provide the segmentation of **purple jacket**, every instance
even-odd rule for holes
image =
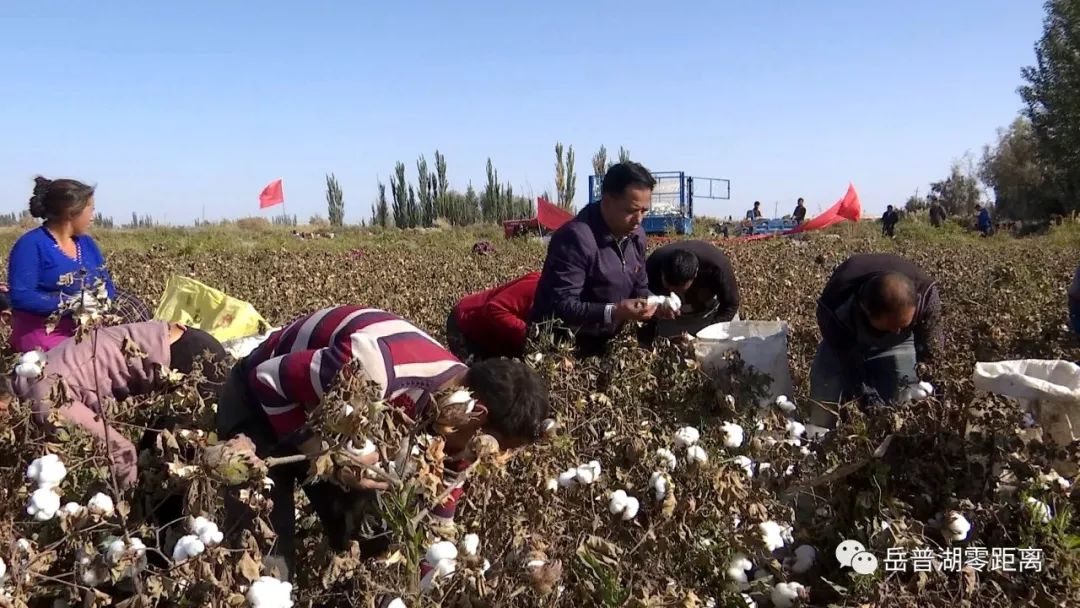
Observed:
[[[649,293],[645,262],[646,235],[641,227],[620,241],[614,237],[600,213],[599,202],[588,205],[572,220],[561,227],[553,234],[537,289],[530,317],[533,322],[556,318],[568,326],[576,328],[588,328],[606,335],[614,334],[618,328],[605,325],[605,309],[607,304],[615,304],[625,299],[647,297]]]

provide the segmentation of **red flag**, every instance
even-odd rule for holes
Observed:
[[[259,196],[260,208],[267,208],[284,202],[282,179],[280,178],[269,183],[262,191]]]
[[[853,184],[849,184],[849,188],[843,198],[823,213],[788,232],[791,234],[821,229],[846,220],[857,221],[861,218],[861,202]]]

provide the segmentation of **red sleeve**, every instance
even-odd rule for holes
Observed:
[[[499,337],[491,342],[509,342],[517,351],[524,347],[526,332],[526,320],[530,312],[535,295],[540,273],[532,272],[516,280],[489,300],[485,307],[484,315],[493,333]]]

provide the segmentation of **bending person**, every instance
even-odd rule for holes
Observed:
[[[642,345],[650,346],[657,336],[670,338],[686,334],[694,335],[708,325],[737,319],[740,302],[739,289],[730,260],[724,252],[713,244],[698,239],[674,242],[659,248],[650,255],[646,263],[650,292],[663,295],[677,294],[684,304],[680,316],[674,319],[654,319],[642,325],[638,334]]]
[[[918,382],[916,363],[931,363],[942,343],[941,306],[937,283],[911,261],[892,254],[865,254],[851,257],[835,270],[818,301],[817,318],[822,336],[811,370],[811,400],[833,404],[862,398],[870,404],[895,401],[904,389]],[[814,407],[810,422],[821,427],[833,427],[836,418],[820,407]]]
[[[248,436],[260,458],[305,454],[313,457],[324,452],[323,441],[306,426],[308,414],[335,383],[344,368],[355,369],[380,387],[383,398],[415,420],[422,417],[438,392],[456,388],[467,388],[478,402],[468,419],[444,434],[448,474],[468,466],[468,442],[479,430],[494,436],[502,449],[514,449],[541,438],[543,421],[551,416],[547,388],[538,374],[522,362],[508,359],[491,359],[467,366],[423,331],[393,313],[356,306],[341,306],[313,312],[276,332],[234,367],[220,395],[217,423],[219,437]],[[302,486],[322,523],[329,546],[342,551],[361,533],[355,525],[357,511],[374,511],[372,491],[385,485],[352,473],[357,469],[348,464],[334,469],[335,482],[314,482]],[[309,462],[272,467],[269,477],[275,482],[270,492],[273,506],[270,518],[277,537],[272,553],[284,560],[288,573],[295,573],[295,485],[309,477]],[[230,493],[227,528],[231,534],[250,523],[250,512]],[[437,517],[452,521],[461,492],[460,487],[431,512]],[[368,456],[355,456],[356,464],[374,465],[379,457],[377,452]],[[382,539],[359,539],[368,554]]]
[[[204,331],[161,321],[110,326],[97,330],[95,340],[68,338],[46,353],[26,353],[22,359],[28,362],[40,359],[44,372],[34,379],[18,372],[14,379],[15,395],[31,401],[34,419],[51,431],[50,414],[56,410],[65,421],[80,426],[101,442],[107,440],[117,478],[127,487],[135,483],[137,472],[137,454],[134,444],[113,427],[107,429],[99,415],[110,400],[121,401],[130,396],[144,395],[165,387],[168,369],[190,374],[197,360],[207,355],[201,371],[205,379],[197,389],[204,398],[213,398],[225,377],[218,364],[226,360],[226,353],[217,340]],[[138,345],[147,356],[141,359],[130,357],[125,348],[126,340]],[[53,403],[54,388],[59,384],[70,401],[66,403]],[[111,398],[101,399],[100,394]]]
[[[105,260],[96,243],[87,233],[94,216],[94,188],[72,179],[51,180],[38,176],[29,206],[31,216],[45,220],[41,226],[22,235],[13,246],[8,261],[8,280],[13,311],[11,344],[19,353],[37,349],[48,350],[75,333],[75,323],[70,314],[63,315],[51,333],[46,327],[49,317],[58,312],[68,301],[81,298],[85,290],[91,290],[98,280],[103,281],[109,298],[115,298],[114,282],[105,267]]]
[[[524,353],[528,317],[531,310],[540,276],[540,272],[531,272],[512,281],[485,291],[467,295],[452,310],[447,320],[446,334],[449,348],[453,354],[463,360],[474,358],[479,359],[502,356],[519,357]]]

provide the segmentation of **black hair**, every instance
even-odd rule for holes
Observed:
[[[868,315],[875,318],[883,316],[894,316],[917,305],[917,291],[914,283],[908,276],[895,272],[885,272],[876,275],[868,280],[860,291],[860,303]]]
[[[804,203],[804,199],[801,197],[799,197],[797,201],[797,203]]]
[[[668,283],[676,285],[682,285],[694,279],[698,273],[699,267],[699,261],[696,255],[691,252],[683,250],[675,250],[665,259],[662,268],[662,276]]]
[[[66,220],[76,216],[85,209],[94,193],[94,188],[77,180],[67,179],[51,180],[38,175],[35,179],[35,186],[29,202],[29,211],[33,217],[48,220]]]
[[[653,190],[656,185],[656,179],[642,164],[630,161],[614,164],[607,170],[602,183],[602,195],[608,195],[621,196],[628,187],[641,187]]]
[[[488,422],[501,433],[511,437],[524,438],[534,442],[542,436],[542,422],[552,416],[549,400],[549,389],[540,375],[522,361],[504,358],[493,358],[474,363],[467,372],[464,383],[473,394],[488,410]]]
[[[757,207],[761,205],[760,201],[755,201],[754,203],[754,207]]]

